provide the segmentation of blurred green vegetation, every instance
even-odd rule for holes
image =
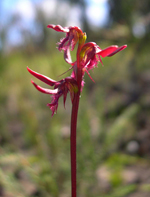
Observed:
[[[90,73],[95,82],[94,84],[86,74],[85,76],[85,85],[81,97],[79,109],[77,137],[77,186],[78,197],[146,197],[150,196],[150,69],[149,64],[150,60],[149,49],[150,41],[149,26],[149,3],[145,0],[142,1],[142,8],[139,0],[134,1],[129,7],[129,1],[124,1],[114,0],[108,2],[111,4],[110,9],[110,20],[109,27],[99,29],[91,30],[86,21],[86,16],[83,20],[85,29],[88,31],[88,41],[93,41],[100,45],[102,49],[113,44],[128,44],[128,47],[114,56],[103,59],[104,67],[100,64]],[[44,86],[41,82],[31,76],[27,71],[26,66],[40,73],[48,76],[56,80],[60,80],[66,76],[70,75],[71,71],[59,77],[60,74],[69,69],[63,58],[63,54],[59,52],[55,48],[55,40],[59,40],[58,36],[55,32],[48,34],[46,32],[46,37],[34,46],[34,41],[30,38],[30,42],[26,42],[22,48],[13,48],[6,52],[0,51],[0,167],[0,196],[5,197],[70,197],[71,184],[70,181],[70,126],[71,104],[69,94],[66,103],[66,109],[64,109],[62,97],[60,100],[57,114],[51,117],[51,110],[45,105],[51,101],[50,96],[42,94],[36,90],[30,82],[31,78],[38,84]],[[137,36],[133,35],[132,28],[136,22],[141,22],[145,25],[146,30],[144,35]],[[39,15],[39,19],[45,28],[44,17]],[[72,3],[78,3],[84,7],[85,5],[80,1],[72,1]]]

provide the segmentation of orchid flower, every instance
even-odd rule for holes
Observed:
[[[52,117],[57,110],[58,106],[58,102],[59,98],[63,95],[64,99],[64,107],[66,101],[67,93],[70,92],[70,96],[73,103],[73,101],[75,92],[78,91],[77,83],[75,79],[71,77],[68,77],[59,81],[55,81],[50,78],[47,77],[36,72],[32,70],[27,67],[27,70],[35,77],[42,81],[51,86],[54,86],[54,89],[49,89],[43,88],[38,85],[33,81],[31,79],[32,84],[34,85],[37,90],[43,93],[52,95],[52,102],[47,104],[47,106],[49,106],[52,112]]]
[[[96,43],[92,42],[85,43],[86,39],[86,33],[83,33],[81,29],[75,26],[67,27],[62,27],[59,25],[55,25],[51,24],[46,27],[53,29],[58,32],[66,33],[66,37],[60,40],[58,44],[58,51],[64,51],[64,58],[67,63],[72,66],[68,69],[72,69],[71,76],[66,78],[59,81],[52,80],[52,79],[38,73],[32,70],[27,67],[28,71],[35,77],[45,83],[54,88],[55,89],[49,89],[43,88],[39,86],[31,80],[32,84],[34,85],[37,90],[43,93],[52,95],[51,103],[46,104],[50,107],[52,113],[52,117],[57,110],[58,106],[58,100],[62,95],[64,100],[64,106],[66,101],[67,94],[69,91],[72,103],[71,127],[71,137],[70,135],[71,141],[71,175],[72,197],[76,197],[76,138],[77,116],[78,112],[79,102],[80,95],[84,85],[84,74],[87,73],[90,78],[94,81],[90,76],[89,71],[97,66],[99,61],[103,66],[102,58],[106,57],[110,57],[126,48],[128,46],[126,45],[119,47],[115,45],[110,46],[102,50]],[[76,57],[76,61],[72,62],[70,51],[74,50],[76,44],[78,44],[77,49]]]

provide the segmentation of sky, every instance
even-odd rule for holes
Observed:
[[[34,25],[34,22],[36,18],[36,12],[34,4],[36,4],[37,7],[38,5],[47,18],[52,18],[54,15],[56,11],[57,5],[57,1],[55,0],[0,0],[0,30],[1,32],[2,28],[6,26],[6,23],[9,27],[9,21],[12,16],[13,15],[17,15],[22,19],[17,22],[15,22],[13,26],[11,25],[7,33],[8,38],[8,42],[13,45],[16,45],[21,44],[22,40],[21,34],[20,33],[20,29],[25,29],[33,31],[37,31],[33,29]],[[86,14],[90,25],[93,27],[101,26],[105,24],[108,18],[108,7],[107,0],[85,0],[87,1],[87,5]],[[63,16],[67,18],[67,24],[68,26],[72,25],[81,26],[80,20],[81,10],[76,6],[73,7],[71,11],[68,6],[68,4],[62,1],[61,4],[59,12],[62,14],[63,12]],[[70,12],[66,14],[66,10]],[[68,16],[69,13],[69,18]]]
[[[109,8],[108,7],[107,0],[87,0],[88,7],[87,8],[87,15],[89,22],[95,26],[101,26],[105,24],[107,22],[108,18],[108,12]]]

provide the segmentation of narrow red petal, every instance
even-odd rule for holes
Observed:
[[[42,75],[32,70],[27,67],[27,70],[35,77],[47,84],[51,86],[54,86],[56,82],[57,81],[50,79],[52,78],[49,78],[44,75]]]
[[[62,32],[66,33],[69,32],[69,29],[66,27],[63,28],[62,26],[58,25],[56,25],[50,24],[46,26],[49,28],[51,28],[55,30],[55,31]]]
[[[86,68],[85,71],[93,82],[95,82],[91,76],[90,75],[90,74]]]
[[[124,45],[120,47],[110,54],[107,56],[110,57],[122,50],[126,48],[127,46],[128,45]]]
[[[69,92],[64,92],[63,97],[64,107],[65,109],[65,104],[67,96],[67,93]]]
[[[37,90],[43,93],[48,94],[53,94],[53,95],[58,93],[58,89],[54,89],[54,90],[43,88],[35,83],[35,82],[31,80],[31,82],[35,87]]]
[[[115,51],[116,51],[117,48],[118,50],[118,46],[117,45],[114,45],[110,46],[104,49],[97,54],[101,55],[103,58],[111,54]]]
[[[98,53],[98,58],[102,65],[103,66],[104,66],[101,58],[99,54]]]
[[[66,62],[72,65],[72,63],[73,63],[71,58],[70,51],[69,47],[65,50],[64,51],[64,58]]]
[[[51,117],[52,116],[53,118],[54,113],[57,113],[58,103],[51,103],[53,104],[48,103],[47,106],[51,109],[52,113]]]

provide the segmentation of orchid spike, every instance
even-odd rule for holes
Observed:
[[[49,89],[41,87],[31,80],[32,83],[37,90],[41,92],[46,94],[50,94],[52,98],[51,103],[46,104],[50,107],[52,113],[52,117],[57,110],[58,106],[58,101],[61,96],[63,96],[64,102],[65,107],[66,98],[69,91],[72,103],[71,126],[71,148],[70,146],[71,152],[71,189],[72,197],[76,197],[76,140],[77,118],[80,95],[84,85],[84,74],[87,73],[90,78],[94,81],[90,75],[89,71],[97,66],[99,61],[103,66],[102,58],[106,57],[110,57],[121,51],[127,47],[127,45],[122,45],[124,46],[119,47],[115,45],[110,46],[102,50],[96,43],[92,42],[85,43],[86,39],[86,33],[83,33],[79,27],[74,26],[68,27],[64,27],[57,25],[49,24],[47,27],[52,29],[58,32],[62,32],[66,34],[66,37],[60,40],[58,44],[58,51],[64,51],[64,57],[65,61],[69,64],[69,70],[73,69],[71,76],[66,78],[59,81],[56,81],[52,79],[38,73],[32,70],[27,67],[27,69],[32,75],[40,80],[45,83],[54,88],[55,89]],[[78,43],[76,57],[76,61],[72,63],[72,57],[71,59],[70,51],[74,50],[74,48]]]

